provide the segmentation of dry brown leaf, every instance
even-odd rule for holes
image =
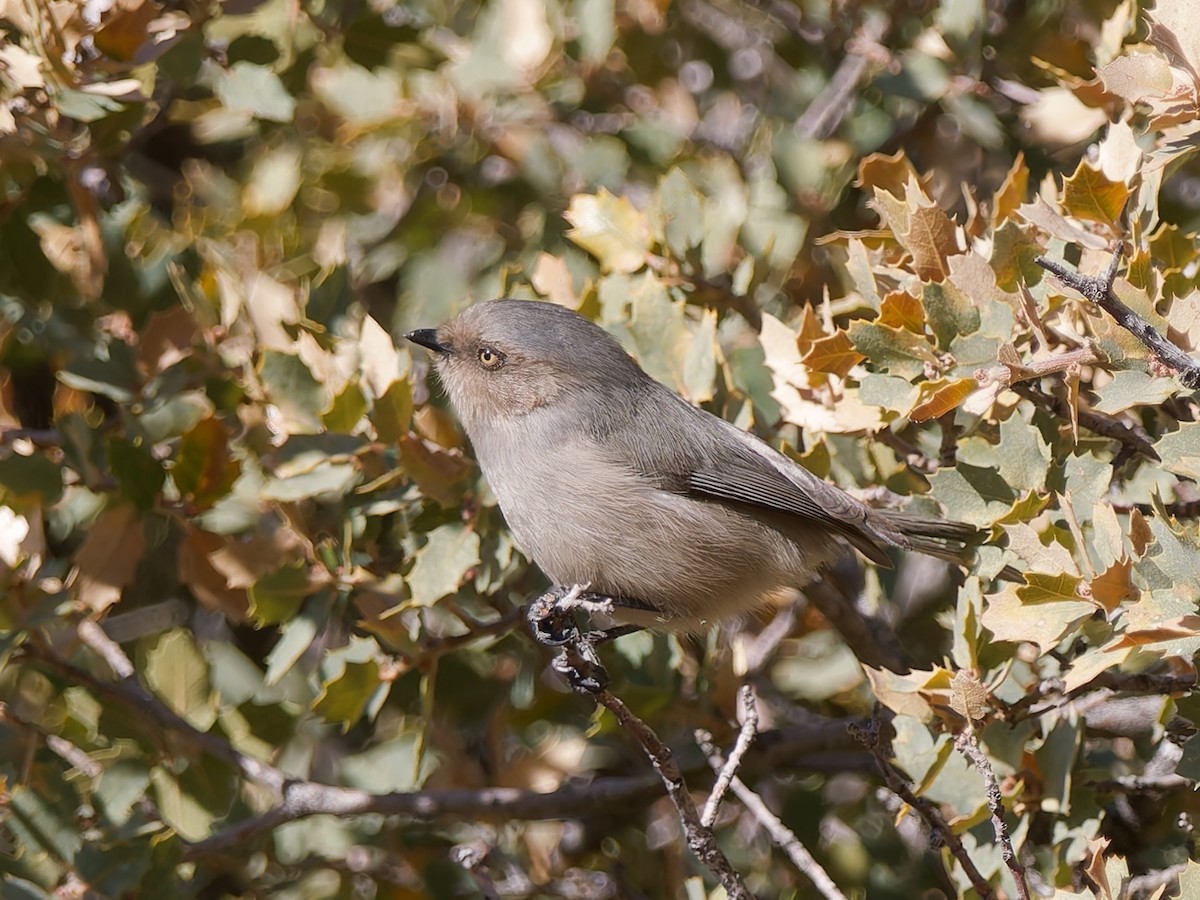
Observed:
[[[844,378],[854,366],[866,358],[856,351],[845,330],[840,329],[833,334],[819,339],[812,343],[808,352],[801,360],[802,364],[812,369]]]
[[[168,310],[153,313],[142,330],[139,349],[139,364],[151,375],[158,374],[181,360],[190,354],[192,343],[198,333],[195,319],[191,313],[182,307],[175,307]]]
[[[926,320],[923,306],[920,299],[904,291],[893,291],[882,299],[878,321],[881,324],[900,329],[904,329],[917,334],[924,334]]]
[[[1126,600],[1136,596],[1138,592],[1131,579],[1132,561],[1125,557],[1108,566],[1104,572],[1092,579],[1090,586],[1091,597],[1110,615]]]
[[[141,521],[135,508],[128,503],[107,508],[97,519],[75,558],[75,573],[74,586],[79,600],[93,612],[101,612],[118,601],[124,588],[132,582],[145,551],[145,542]]]
[[[961,252],[956,227],[947,214],[934,203],[923,199],[910,206],[909,227],[905,235],[901,236],[902,241],[912,254],[914,271],[924,281],[942,281],[950,274],[948,259]]]
[[[1130,513],[1130,530],[1129,535],[1136,558],[1142,559],[1150,545],[1154,542],[1153,533],[1145,517],[1140,510],[1134,508]]]
[[[893,154],[873,153],[861,160],[858,168],[857,187],[883,190],[900,200],[904,199],[908,184],[917,178],[917,172],[902,149]]]
[[[249,603],[245,589],[231,587],[226,577],[212,565],[210,554],[224,547],[224,539],[217,535],[194,529],[186,533],[178,551],[178,568],[180,581],[205,608],[237,622],[246,622]]]
[[[975,378],[960,378],[947,381],[925,382],[920,385],[921,392],[917,403],[909,414],[909,419],[914,422],[922,422],[936,418],[956,408],[980,387]]]
[[[992,225],[995,229],[1005,220],[1013,217],[1019,207],[1028,195],[1029,169],[1025,162],[1023,153],[1019,153],[1001,185],[994,195],[992,202]]]
[[[1114,230],[1118,230],[1118,221],[1130,194],[1130,189],[1123,183],[1113,181],[1082,159],[1073,174],[1065,181],[1062,200],[1064,211],[1071,216],[1103,224]]]

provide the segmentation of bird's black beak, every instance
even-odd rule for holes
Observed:
[[[404,336],[409,340],[436,352],[440,354],[450,354],[450,348],[438,341],[436,329],[418,329],[408,333]]]

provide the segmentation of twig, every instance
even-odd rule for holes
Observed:
[[[1174,342],[1154,329],[1152,325],[1118,299],[1112,289],[1125,248],[1123,242],[1115,250],[1105,271],[1099,276],[1086,276],[1068,269],[1062,264],[1043,256],[1035,256],[1035,262],[1054,275],[1066,286],[1076,291],[1109,314],[1122,327],[1129,331],[1167,366],[1176,372],[1181,384],[1190,389],[1200,388],[1200,364]]]
[[[8,429],[0,429],[0,446],[8,445],[19,440],[26,440],[38,447],[45,448],[61,446],[62,441],[60,433],[53,429],[10,428]]]
[[[1031,900],[1025,871],[1014,850],[1004,815],[1003,797],[993,767],[978,743],[973,723],[968,719],[962,731],[955,741],[956,750],[964,754],[984,779],[986,794],[996,839],[1000,844],[1003,859],[1014,879],[1019,897],[1023,900]]]
[[[886,668],[899,673],[910,672],[911,665],[903,648],[896,637],[883,623],[861,612],[852,599],[836,589],[831,582],[832,575],[827,571],[824,576],[814,579],[804,590],[804,595],[834,627],[860,662],[876,668]]]
[[[744,685],[739,692],[739,698],[742,709],[742,723],[735,745],[723,767],[718,770],[718,777],[707,801],[700,822],[707,828],[712,828],[716,821],[721,802],[735,777],[744,757],[757,736],[758,714],[753,689],[748,685]],[[706,754],[710,757],[714,755],[706,750]],[[698,741],[700,732],[696,732]]]
[[[82,642],[100,656],[118,679],[117,684],[106,684],[90,677],[84,679],[96,692],[118,696],[169,729],[188,735],[194,745],[236,768],[245,777],[278,793],[287,780],[287,776],[277,768],[238,751],[220,737],[200,731],[168,707],[137,680],[133,665],[120,646],[111,639],[97,623],[91,620],[82,620],[76,630]],[[54,657],[48,655],[40,657],[62,669],[81,671]]]
[[[745,650],[747,676],[757,674],[772,658],[779,645],[789,636],[796,622],[795,604],[789,604],[780,608],[768,624],[749,643]]]
[[[267,788],[276,799],[269,809],[223,828],[201,841],[186,846],[188,859],[243,850],[247,844],[281,824],[321,814],[345,817],[367,814],[397,815],[420,820],[479,818],[535,820],[571,819],[637,807],[663,794],[663,783],[653,776],[600,778],[568,782],[550,793],[508,788],[429,790],[375,794],[364,791],[294,779],[268,763],[242,756],[221,737],[200,732],[168,708],[136,681],[107,682],[30,642],[23,649],[24,657],[79,684],[98,697],[139,713],[165,730],[180,733],[187,739],[172,745],[195,747],[236,768],[248,781]],[[816,724],[765,732],[751,756],[754,769],[813,765],[819,770],[837,771],[846,766],[855,769],[860,762],[849,753],[844,720],[822,720]],[[83,629],[114,670],[131,671],[131,664],[120,647]]]
[[[742,757],[752,738],[753,729],[757,722],[753,692],[746,685],[740,693],[744,721],[736,744],[728,759],[724,761],[710,734],[702,730],[696,732],[696,741],[706,755],[710,765],[718,775],[718,781],[710,797],[702,820],[710,826],[715,819],[721,796],[730,788],[799,870],[807,876],[824,896],[830,900],[846,900],[844,895],[799,839],[736,774]]]
[[[83,750],[64,738],[47,730],[39,724],[29,721],[14,713],[9,704],[0,701],[0,722],[7,722],[32,732],[39,736],[50,750],[71,766],[89,778],[99,777],[104,769]]]
[[[622,727],[638,741],[660,778],[677,810],[689,849],[713,874],[725,889],[729,897],[735,900],[753,900],[753,896],[716,842],[713,832],[703,825],[673,753],[649,726],[631,712],[620,699],[605,689],[592,693],[594,700],[614,714]]]
[[[1080,407],[1078,411],[1078,422],[1080,426],[1097,435],[1119,442],[1123,446],[1154,461],[1160,461],[1160,458],[1143,430],[1104,416],[1092,410]],[[1014,383],[1011,387],[1017,394],[1041,407],[1060,419],[1069,419],[1071,412],[1067,400],[1052,393],[1045,392],[1035,385],[1025,381]]]
[[[939,463],[922,453],[913,445],[897,434],[890,428],[885,428],[876,435],[879,441],[903,457],[905,464],[910,468],[925,474],[932,474],[939,470]]]
[[[890,25],[887,15],[869,16],[855,35],[846,45],[847,52],[826,85],[793,126],[794,133],[800,137],[823,140],[832,135],[852,105],[852,96],[872,59],[886,58],[889,52],[879,45]]]
[[[491,849],[484,840],[476,840],[453,848],[450,855],[454,862],[470,875],[482,897],[486,900],[500,900],[500,894],[490,876],[482,869]]]
[[[872,754],[888,788],[898,795],[908,806],[916,811],[960,865],[974,889],[983,900],[991,900],[994,896],[993,889],[974,864],[961,841],[934,804],[928,798],[916,796],[908,781],[891,763],[890,752],[880,737],[878,720],[867,726],[851,725],[851,732]]]
[[[1178,864],[1161,870],[1149,872],[1130,878],[1124,887],[1124,896],[1132,900],[1145,896],[1152,896],[1163,887],[1168,887],[1167,893],[1162,896],[1174,896],[1174,892],[1170,886],[1177,884],[1179,878],[1187,868],[1187,864]]]
[[[1101,673],[1094,679],[1068,693],[1063,693],[1063,682],[1058,678],[1048,678],[1039,683],[1018,701],[1003,709],[1000,718],[1011,723],[1037,717],[1058,709],[1086,694],[1101,694],[1106,701],[1116,693],[1129,695],[1186,693],[1196,689],[1197,679],[1195,673],[1124,673],[1107,671]],[[1044,705],[1038,706],[1042,701],[1046,701]]]

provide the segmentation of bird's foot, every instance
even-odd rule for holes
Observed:
[[[575,619],[575,611],[610,614],[615,604],[619,606],[622,601],[586,590],[588,585],[576,585],[569,588],[557,586],[531,602],[526,618],[537,643],[559,650],[551,666],[566,678],[573,688],[588,693],[596,693],[605,689],[609,682],[609,675],[600,660],[596,649],[598,645],[641,629],[634,625],[621,625],[604,630],[582,631]]]

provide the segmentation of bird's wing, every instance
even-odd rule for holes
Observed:
[[[778,463],[771,457],[775,452],[765,445],[755,447],[740,439],[737,452],[720,454],[715,461],[706,461],[696,466],[688,475],[686,481],[688,493],[706,499],[735,505],[745,512],[747,508],[797,517],[836,532],[851,543],[872,561],[882,566],[890,567],[891,563],[881,545],[886,539],[872,528],[870,523],[871,511],[857,500],[781,456]],[[729,430],[743,436],[741,431],[729,425]]]

